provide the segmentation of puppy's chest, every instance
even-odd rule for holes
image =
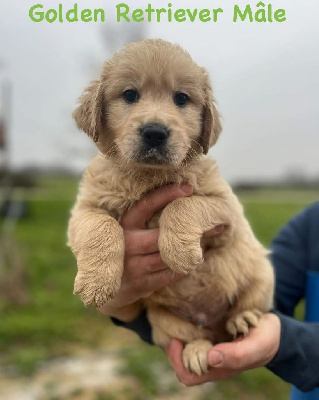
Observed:
[[[104,174],[97,176],[94,185],[97,189],[93,189],[93,196],[97,199],[98,207],[104,208],[114,218],[118,220],[126,212],[144,196],[153,190],[169,184],[175,185],[179,185],[187,183],[193,186],[194,194],[200,191],[201,183],[203,179],[202,171],[197,172],[181,170],[177,173],[160,173],[141,177],[132,173],[128,175],[118,175],[113,176],[111,170]],[[158,226],[158,220],[161,213],[156,213],[149,224],[149,228],[154,228]]]

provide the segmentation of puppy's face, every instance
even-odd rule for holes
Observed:
[[[218,114],[215,107],[206,73],[192,61],[189,55],[178,46],[159,40],[148,40],[140,42],[128,44],[105,65],[100,79],[90,86],[81,98],[81,104],[76,110],[74,115],[79,127],[95,140],[101,152],[123,164],[135,163],[152,165],[156,167],[170,165],[177,167],[200,152],[207,153],[209,147],[216,141],[221,129]]]

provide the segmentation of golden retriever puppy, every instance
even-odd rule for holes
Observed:
[[[69,222],[68,243],[77,259],[78,273],[76,277],[74,293],[80,294],[84,304],[99,307],[116,295],[121,283],[124,255],[123,231],[118,221],[125,212],[147,192],[163,185],[189,183],[194,187],[193,196],[174,200],[150,221],[149,228],[160,227],[159,248],[162,259],[174,272],[186,274],[186,277],[150,295],[144,302],[152,328],[154,342],[164,348],[172,336],[184,342],[183,362],[186,368],[199,374],[207,371],[206,353],[212,344],[230,340],[240,334],[247,334],[250,327],[256,326],[260,316],[271,308],[273,295],[273,270],[266,256],[267,252],[255,237],[243,213],[243,209],[227,183],[221,178],[216,163],[205,154],[216,141],[221,131],[221,126],[207,74],[204,69],[194,63],[188,53],[179,46],[160,40],[146,40],[126,45],[105,64],[99,80],[95,81],[86,89],[74,114],[78,127],[96,142],[99,152],[85,172]],[[222,234],[202,242],[202,234],[220,223],[227,227]],[[203,256],[202,244],[208,249]],[[136,316],[141,309],[136,304]]]

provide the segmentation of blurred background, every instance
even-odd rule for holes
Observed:
[[[315,0],[308,0],[306,5],[299,0],[278,0],[273,7],[286,9],[287,21],[283,23],[264,23],[232,22],[232,11],[234,4],[245,6],[247,1],[174,0],[173,8],[223,8],[224,12],[218,23],[116,23],[115,6],[118,1],[78,0],[79,8],[105,8],[106,23],[35,23],[27,17],[32,1],[1,0],[0,5],[0,399],[32,400],[37,399],[199,399],[288,399],[289,386],[264,369],[246,373],[229,381],[188,389],[179,385],[161,350],[141,343],[135,334],[114,326],[94,309],[85,309],[79,298],[71,295],[76,271],[75,260],[66,245],[66,229],[70,208],[74,202],[81,173],[95,154],[95,148],[88,138],[77,130],[71,116],[79,95],[90,80],[97,78],[104,61],[124,43],[149,37],[158,37],[181,44],[199,64],[208,69],[223,118],[224,133],[210,154],[218,161],[223,176],[231,183],[244,205],[247,216],[260,240],[266,245],[290,217],[319,198],[319,24],[319,3]],[[126,0],[131,8],[145,8],[149,2]],[[155,8],[167,7],[167,2],[154,0],[150,3]],[[58,7],[59,1],[46,0],[45,9]],[[60,1],[65,8],[70,8],[74,2]],[[297,317],[302,318],[302,303],[297,311]]]

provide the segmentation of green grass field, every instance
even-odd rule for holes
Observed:
[[[27,276],[26,287],[30,301],[24,306],[17,307],[4,298],[0,302],[0,365],[14,365],[17,372],[21,374],[31,374],[39,362],[58,356],[72,354],[82,347],[115,346],[119,348],[123,347],[121,337],[125,339],[125,351],[122,352],[126,362],[125,372],[135,376],[141,387],[141,398],[156,398],[158,384],[155,373],[145,360],[150,359],[149,364],[159,363],[167,369],[167,361],[161,350],[139,343],[132,334],[119,334],[119,329],[114,327],[105,316],[93,309],[85,309],[79,298],[72,295],[73,283],[76,271],[75,261],[70,251],[66,246],[66,228],[70,208],[75,198],[77,187],[77,180],[69,178],[48,177],[40,179],[39,188],[25,194],[30,208],[29,216],[19,222],[15,232],[15,239],[25,266]],[[318,192],[286,191],[275,192],[264,191],[251,193],[238,193],[245,206],[246,214],[260,240],[267,245],[279,229],[289,218],[319,197]],[[287,398],[290,387],[265,369],[261,369],[244,374],[230,381],[218,383],[213,399],[265,399],[274,398],[278,400]]]

